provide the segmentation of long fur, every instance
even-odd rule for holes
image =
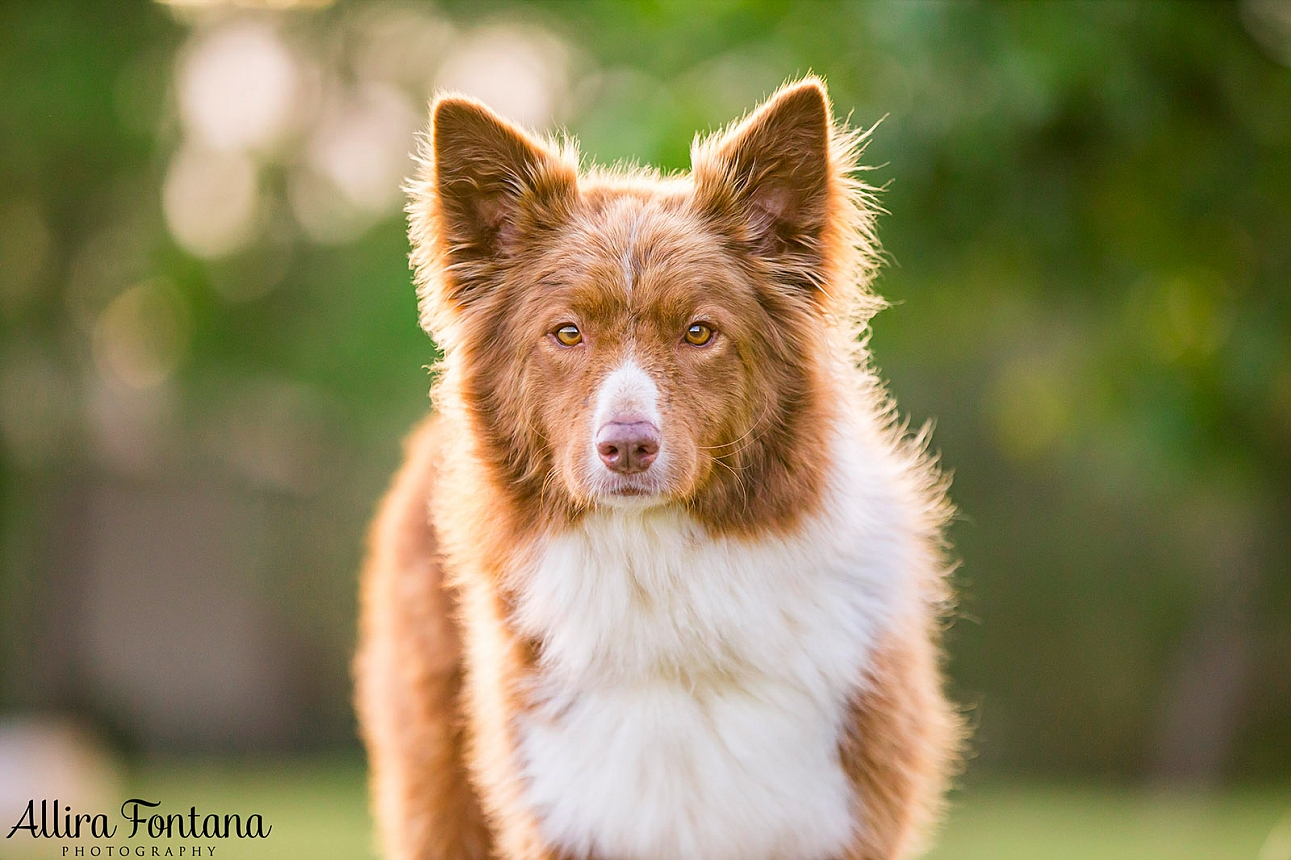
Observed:
[[[409,441],[408,459],[374,524],[364,583],[356,701],[372,764],[374,806],[386,855],[397,860],[592,858],[599,860],[893,860],[917,853],[935,819],[961,737],[961,721],[941,692],[939,628],[946,607],[945,482],[925,452],[926,435],[909,438],[863,347],[869,319],[882,303],[868,289],[878,261],[872,190],[855,177],[864,136],[834,123],[822,81],[809,78],[784,87],[748,117],[694,145],[688,177],[621,169],[580,172],[574,147],[538,139],[462,96],[440,97],[410,191],[410,228],[422,323],[445,351],[433,392],[436,412]],[[657,460],[642,474],[619,475],[601,464],[593,442],[598,428],[613,420],[648,422],[663,435]],[[711,341],[692,346],[682,336],[698,321],[715,331]],[[571,346],[555,339],[555,330],[574,324],[581,339]]]

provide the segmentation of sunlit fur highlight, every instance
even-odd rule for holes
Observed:
[[[868,321],[883,304],[869,289],[878,261],[873,190],[857,177],[865,136],[833,121],[822,81],[811,77],[783,87],[749,116],[695,143],[688,176],[621,167],[583,170],[573,142],[539,139],[459,95],[439,97],[409,192],[410,235],[422,324],[443,350],[432,394],[436,410],[409,441],[407,459],[374,524],[363,579],[363,614],[355,669],[360,723],[372,764],[374,808],[385,853],[394,860],[466,858],[649,860],[683,849],[699,860],[894,860],[918,853],[935,819],[960,744],[961,720],[942,695],[939,638],[948,602],[945,482],[926,452],[927,432],[909,435],[868,358]],[[599,472],[589,444],[598,384],[629,359],[658,385],[664,446],[653,495],[638,510],[608,504],[617,479]],[[596,770],[599,761],[648,762],[657,783],[693,795],[687,808],[712,813],[686,822],[666,805],[625,805],[610,789],[580,792],[586,778],[631,784],[635,773]],[[772,712],[834,729],[827,756],[812,741],[755,755]],[[790,796],[810,804],[813,794],[838,815],[824,837],[782,809]],[[686,321],[701,313],[715,318],[719,335],[703,350],[680,345]],[[559,752],[563,743],[597,743],[599,725],[619,739],[614,749],[580,762]],[[577,315],[585,343],[563,350],[543,333]],[[775,788],[775,755],[810,762],[788,787]],[[660,730],[683,758],[642,759],[647,738]],[[714,792],[753,811],[750,820],[723,819]],[[690,706],[734,715],[730,725],[685,718]],[[755,751],[743,766],[718,754],[718,741]],[[689,704],[645,721],[641,711],[677,696]],[[778,626],[790,618],[814,635],[803,641]],[[732,778],[738,772],[766,781],[756,793]],[[825,553],[803,569],[776,571],[814,553]],[[685,761],[710,768],[687,782]]]

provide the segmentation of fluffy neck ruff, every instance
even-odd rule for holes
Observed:
[[[532,684],[531,707],[520,720],[519,751],[529,800],[547,839],[576,855],[639,858],[700,856],[721,860],[771,860],[780,856],[826,857],[842,849],[852,836],[857,802],[839,765],[837,743],[847,701],[862,685],[875,641],[912,606],[912,526],[892,458],[857,442],[856,433],[836,433],[825,504],[790,534],[715,538],[683,510],[593,511],[574,527],[544,540],[524,574],[513,621],[520,632],[543,643]]]

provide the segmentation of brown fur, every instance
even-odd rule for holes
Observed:
[[[852,703],[838,752],[856,793],[859,835],[846,860],[889,860],[909,856],[935,817],[960,735],[960,722],[942,696],[935,623],[944,595],[941,532],[948,509],[937,472],[893,424],[887,397],[859,351],[858,334],[878,304],[863,288],[874,269],[873,212],[866,188],[852,179],[859,137],[832,124],[822,83],[813,78],[784,89],[745,121],[696,145],[690,179],[598,171],[580,177],[575,152],[538,141],[469,100],[445,96],[434,105],[431,145],[411,192],[410,220],[423,323],[446,349],[434,396],[439,414],[411,437],[406,461],[375,522],[363,582],[363,616],[356,676],[359,719],[372,761],[375,811],[385,852],[393,860],[554,858],[524,802],[522,778],[515,760],[514,715],[528,708],[526,690],[542,645],[516,635],[510,619],[516,577],[537,535],[574,524],[596,501],[597,490],[582,461],[591,391],[632,345],[634,358],[661,383],[664,419],[675,434],[676,466],[653,491],[666,493],[714,534],[754,535],[789,530],[821,504],[828,418],[838,406],[834,356],[850,354],[859,365],[851,395],[880,417],[884,444],[907,465],[909,491],[921,501],[925,555],[914,572],[924,593],[924,614],[889,631]],[[679,345],[675,334],[695,318],[711,322],[719,334],[703,349]],[[577,321],[585,343],[566,349],[546,334],[567,321]]]
[[[489,856],[490,839],[463,770],[463,723],[458,709],[462,674],[459,636],[451,617],[455,595],[444,586],[428,505],[435,474],[437,422],[430,418],[408,439],[406,464],[400,470],[371,531],[362,598],[362,650],[355,665],[360,723],[369,749],[377,818],[389,856],[404,858],[450,857],[477,860]]]

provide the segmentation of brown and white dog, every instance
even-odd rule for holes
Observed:
[[[867,292],[876,259],[870,193],[853,176],[861,136],[834,123],[822,81],[811,77],[783,88],[746,119],[694,146],[692,173],[669,177],[634,169],[579,171],[576,151],[535,138],[466,97],[439,97],[409,210],[422,324],[443,349],[431,417],[410,437],[405,461],[374,525],[364,579],[356,703],[372,765],[375,811],[386,855],[397,860],[582,860],[885,860],[915,853],[937,811],[961,735],[961,721],[941,693],[938,638],[945,596],[942,530],[949,511],[942,482],[918,439],[907,439],[865,354],[862,333],[878,302]]]

